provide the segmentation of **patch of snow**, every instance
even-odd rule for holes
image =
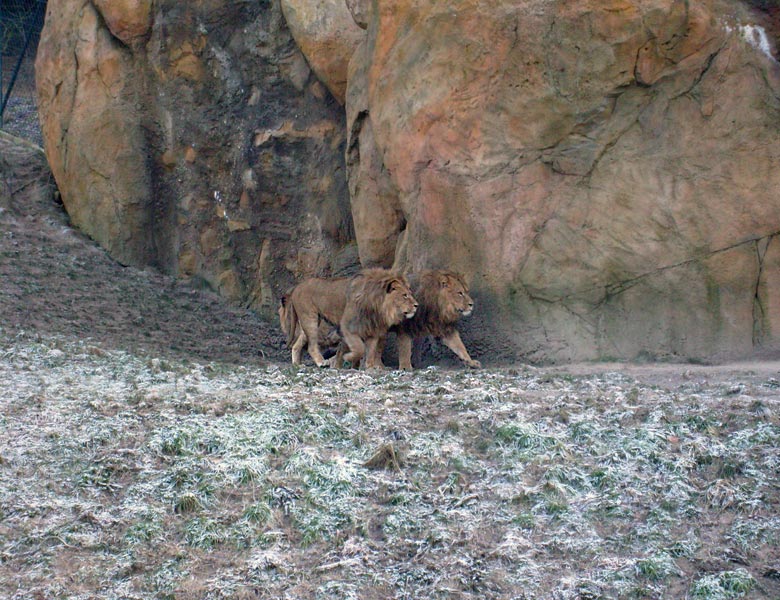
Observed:
[[[766,31],[764,28],[758,25],[750,24],[746,25],[741,25],[739,29],[741,36],[752,46],[774,61],[775,61]]]

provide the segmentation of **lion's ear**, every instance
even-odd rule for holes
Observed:
[[[282,307],[286,306],[287,300],[287,295],[285,294],[286,295],[282,295],[280,299],[280,303]]]
[[[396,281],[389,281],[386,286],[386,294],[390,294],[393,290],[393,289],[395,282]]]

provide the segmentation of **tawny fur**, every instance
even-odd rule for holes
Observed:
[[[473,309],[473,301],[469,294],[469,290],[462,275],[450,271],[440,270],[428,270],[410,278],[411,288],[419,304],[418,309],[413,317],[398,324],[397,327],[415,337],[430,335],[437,337],[443,337],[453,332],[459,319],[470,314]]]
[[[402,321],[391,329],[398,334],[399,356],[399,367],[406,369],[411,368],[411,349],[413,340],[430,335],[442,340],[466,365],[476,368],[482,365],[471,358],[460,337],[457,327],[458,320],[462,317],[469,316],[473,309],[473,301],[469,294],[469,290],[462,275],[446,270],[428,270],[411,277],[411,285],[413,292],[420,304],[413,318]],[[380,341],[379,353],[384,342]]]
[[[343,337],[351,351],[343,358],[355,364],[366,356],[366,367],[375,367],[375,350],[379,339],[385,336],[388,328],[415,314],[417,304],[406,280],[402,275],[385,269],[365,269],[351,280],[347,293],[347,299],[340,324]]]
[[[292,348],[292,364],[300,364],[300,356],[303,346],[307,345],[309,353],[317,366],[324,366],[328,364],[322,356],[319,345],[321,339],[328,341],[331,346],[340,339],[336,328],[342,316],[346,299],[346,293],[350,280],[346,278],[325,279],[321,278],[309,278],[298,284],[283,297],[279,310],[280,321],[283,332],[287,335],[288,347]]]
[[[299,337],[305,335],[299,323],[297,314],[294,308],[289,302],[289,292],[281,297],[278,312],[280,324],[282,331],[287,338],[286,343],[288,348],[291,348]],[[324,319],[320,321],[318,331],[318,338],[322,345],[329,348],[337,346],[341,341],[341,336],[338,328],[338,324],[333,324]]]

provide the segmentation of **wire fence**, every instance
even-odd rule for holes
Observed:
[[[34,60],[45,16],[46,0],[0,0],[0,129],[17,136],[25,138],[40,145],[42,141],[38,119],[35,85]]]

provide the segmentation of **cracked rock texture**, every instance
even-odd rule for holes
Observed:
[[[780,144],[780,67],[777,62],[778,14],[761,0],[522,0],[393,0],[286,0],[252,3],[51,0],[38,60],[38,81],[47,154],[72,220],[124,262],[153,265],[185,278],[202,279],[229,298],[270,314],[279,292],[302,275],[345,272],[360,263],[405,268],[444,267],[462,271],[470,282],[478,307],[462,330],[475,357],[561,361],[599,358],[724,359],[777,350],[780,345]]]
[[[387,239],[401,238],[384,260],[409,269],[442,264],[465,272],[475,289],[478,307],[470,334],[486,346],[504,345],[526,356],[560,360],[614,357],[713,358],[740,356],[775,346],[780,332],[776,234],[780,229],[780,118],[780,74],[770,34],[763,46],[764,15],[739,2],[652,0],[484,2],[475,1],[379,0],[369,28],[365,108],[347,112],[351,138],[364,139],[353,123],[369,124],[382,169],[372,157],[365,170],[352,166],[357,178],[389,173],[403,214],[402,229],[386,231]],[[356,218],[357,237],[361,241],[361,223]]]
[[[303,275],[340,273],[358,266],[344,170],[344,110],[312,72],[288,30],[278,2],[155,1],[50,0],[36,64],[41,122],[47,155],[72,222],[96,240],[123,264],[156,267],[167,273],[211,287],[230,300],[273,316],[279,294]]]

